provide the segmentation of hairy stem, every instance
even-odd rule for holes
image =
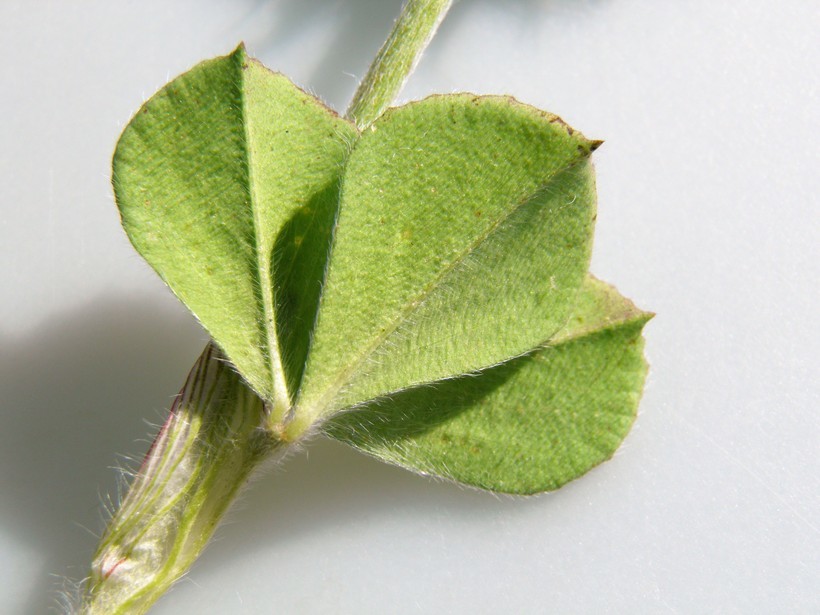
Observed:
[[[209,344],[194,366],[167,419],[156,438],[118,511],[111,520],[94,557],[81,613],[106,615],[144,613],[190,566],[203,549],[229,505],[254,468],[281,445],[268,432],[261,429],[265,412],[262,402],[223,359],[213,344]]]
[[[93,560],[91,573],[86,583],[80,611],[86,615],[130,615],[144,613],[190,567],[206,545],[235,496],[261,462],[288,448],[286,440],[298,440],[311,426],[302,423],[268,425],[267,406],[234,371],[214,344],[210,342],[192,369],[164,424],[136,475],[121,506],[109,522]],[[363,128],[369,125],[391,104],[448,10],[452,0],[409,0],[353,99],[347,116]]]
[[[405,5],[391,32],[354,95],[346,114],[347,118],[355,122],[360,129],[364,129],[377,119],[393,101],[419,60],[451,5],[453,0],[408,0]]]

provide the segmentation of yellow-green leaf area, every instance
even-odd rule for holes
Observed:
[[[436,96],[389,111],[365,131],[352,152],[343,179],[340,209],[317,325],[296,412],[315,417],[417,385],[481,369],[527,351],[549,339],[567,321],[588,265],[595,208],[594,174],[588,157],[596,145],[555,117],[506,97]]]
[[[641,311],[610,286],[589,277],[582,288],[573,317],[549,345],[480,373],[411,389],[331,419],[324,428],[327,434],[382,459],[418,471],[489,490],[524,495],[558,488],[611,457],[627,434],[635,418],[646,373],[641,330],[652,315]]]
[[[356,129],[280,75],[247,57],[241,46],[233,54],[201,63],[160,90],[134,116],[119,141],[113,163],[115,194],[126,232],[136,248],[206,328],[251,386],[264,398],[286,407],[300,379],[327,255],[328,231],[311,233],[311,227],[331,228],[337,206],[339,177],[350,146],[357,136]]]

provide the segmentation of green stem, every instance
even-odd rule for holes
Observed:
[[[86,615],[143,614],[191,565],[205,547],[227,509],[254,470],[277,451],[282,451],[310,429],[311,424],[280,424],[269,426],[268,407],[245,383],[211,342],[197,361],[118,510],[112,517],[96,551],[79,612]],[[369,125],[387,108],[413,69],[453,0],[409,0],[352,101],[348,114],[361,128]]]
[[[405,5],[391,32],[354,95],[346,114],[347,118],[355,122],[360,129],[364,129],[379,117],[393,101],[419,60],[451,5],[453,0],[408,0]]]
[[[145,612],[190,566],[203,549],[237,492],[260,462],[282,445],[261,428],[265,412],[263,403],[247,386],[210,343],[191,371],[186,382],[119,509],[111,520],[95,555],[81,612],[90,615],[136,614]]]

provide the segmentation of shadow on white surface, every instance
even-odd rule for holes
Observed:
[[[57,592],[66,588],[64,577],[73,583],[84,576],[103,523],[101,500],[117,500],[117,465],[137,466],[155,428],[144,423],[158,424],[203,343],[203,334],[182,309],[169,309],[167,304],[129,297],[108,298],[39,326],[31,335],[18,339],[5,338],[0,347],[0,389],[3,393],[0,420],[5,427],[0,434],[0,477],[3,486],[0,525],[42,563],[41,572],[32,586],[24,613],[43,613],[57,605]],[[199,570],[208,575],[210,568],[233,557],[286,545],[318,530],[356,526],[397,510],[409,515],[421,515],[440,508],[465,520],[536,503],[503,499],[425,479],[368,458],[341,445],[318,438],[276,469],[263,475],[246,494],[238,510],[232,512]],[[128,450],[134,460],[118,463],[116,455]]]
[[[146,438],[151,430],[144,421],[157,422],[185,374],[186,364],[193,361],[204,336],[186,313],[142,299],[122,296],[94,302],[83,309],[46,322],[29,335],[17,339],[6,337],[0,344],[0,389],[2,393],[0,445],[0,479],[4,496],[0,502],[0,523],[11,536],[42,563],[42,572],[31,589],[26,613],[42,613],[55,604],[55,590],[60,584],[59,574],[75,579],[83,577],[97,538],[92,535],[101,529],[101,497],[116,497],[117,453],[128,451],[141,456],[148,442],[133,442],[137,438]]]

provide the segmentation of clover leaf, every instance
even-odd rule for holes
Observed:
[[[242,485],[263,462],[317,432],[414,471],[497,492],[528,494],[557,488],[612,456],[634,421],[647,370],[641,329],[652,316],[588,273],[597,205],[591,154],[598,146],[555,116],[506,97],[450,93],[387,109],[450,5],[450,0],[409,0],[343,119],[282,75],[268,70],[239,47],[231,54],[202,63],[169,83],[143,105],[122,133],[113,161],[114,192],[126,233],[136,248],[213,337],[190,373],[167,419],[100,542],[83,597],[83,613],[143,613],[193,563]]]

